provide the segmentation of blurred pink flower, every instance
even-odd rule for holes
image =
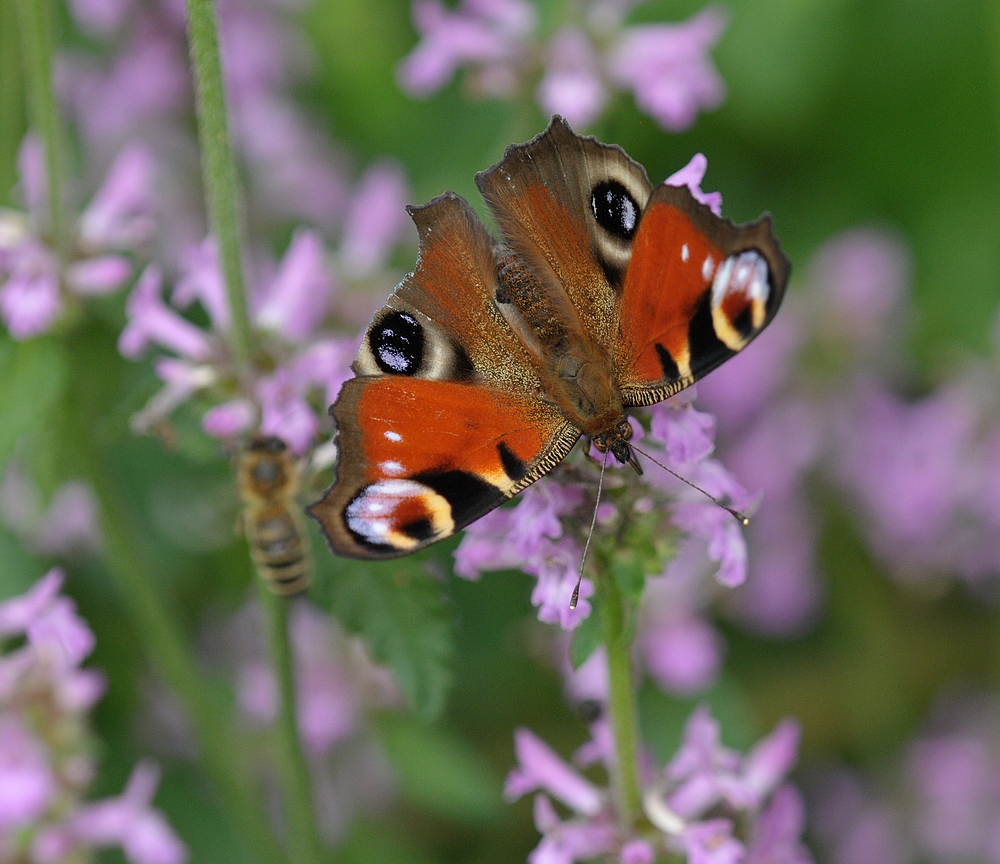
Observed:
[[[0,834],[4,834],[39,819],[45,814],[58,791],[58,784],[49,761],[45,746],[24,724],[14,713],[0,712]]]
[[[698,202],[709,207],[715,215],[721,216],[722,200],[721,192],[706,193],[701,188],[701,183],[707,170],[707,157],[700,153],[696,153],[691,159],[687,165],[670,176],[663,182],[669,185],[681,187],[686,186]]]
[[[339,260],[347,275],[353,278],[365,278],[382,269],[394,247],[413,231],[411,220],[407,217],[406,206],[410,191],[404,171],[396,161],[385,160],[370,167],[361,178],[350,202],[339,249]]]
[[[421,38],[417,46],[401,63],[398,70],[399,83],[411,96],[426,97],[444,86],[462,65],[472,65],[481,90],[494,95],[509,95],[517,81],[515,67],[536,25],[536,11],[533,5],[523,0],[463,0],[453,13],[439,0],[415,0],[412,7],[413,23]]]
[[[668,131],[682,131],[692,125],[699,110],[712,109],[720,104],[724,96],[724,83],[707,55],[726,27],[726,15],[719,6],[709,6],[683,24],[651,24],[625,28],[609,61],[611,78],[620,85],[634,90],[637,106],[652,116]]]
[[[560,29],[549,44],[546,70],[536,92],[537,101],[545,113],[562,115],[573,126],[586,127],[596,120],[604,108],[608,98],[607,90],[601,75],[599,57],[587,34],[579,27],[568,25]]]

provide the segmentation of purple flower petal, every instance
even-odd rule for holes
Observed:
[[[539,608],[538,615],[539,620],[548,623],[558,623],[565,630],[573,629],[589,616],[592,609],[588,599],[596,592],[592,582],[585,577],[580,583],[576,609],[569,608],[573,592],[578,580],[581,560],[581,551],[574,541],[567,538],[557,543],[546,542],[533,559],[524,563],[523,570],[537,577],[538,581],[531,595],[531,603]]]
[[[649,843],[643,840],[630,840],[623,845],[619,854],[619,860],[620,864],[654,864],[655,858],[655,851]]]
[[[599,58],[587,34],[579,27],[568,25],[558,30],[549,46],[546,71],[536,91],[537,101],[546,114],[561,114],[572,126],[587,127],[599,116],[607,101],[606,89],[600,73]]]
[[[96,642],[94,635],[86,623],[76,612],[76,606],[73,600],[67,597],[61,596],[56,598],[33,620],[27,625],[27,635],[29,643],[53,662],[61,669],[78,666],[93,650]]]
[[[652,116],[668,131],[682,131],[692,125],[699,109],[712,109],[720,104],[724,95],[724,84],[708,57],[708,52],[718,40],[726,26],[726,15],[719,6],[709,6],[681,25],[653,24],[626,28],[609,61],[611,75],[621,85],[634,90],[637,105]]]
[[[349,206],[340,247],[340,259],[347,274],[355,278],[364,278],[376,272],[384,266],[394,246],[413,230],[405,208],[410,192],[405,173],[401,165],[393,161],[382,161],[369,168],[362,178]]]
[[[294,234],[277,274],[267,289],[262,303],[254,314],[255,322],[260,327],[274,330],[292,342],[305,340],[319,323],[328,309],[332,291],[331,279],[324,266],[324,254],[321,239],[313,232],[301,230]]]
[[[615,833],[612,825],[599,821],[561,821],[552,804],[545,795],[537,795],[534,800],[533,808],[536,827],[543,835],[541,842],[529,855],[527,864],[569,864],[597,859],[611,850]]]
[[[0,832],[8,832],[37,819],[45,813],[58,790],[57,779],[52,770],[44,744],[26,728],[18,717],[11,713],[0,714]]]
[[[199,301],[208,313],[214,329],[220,332],[227,332],[230,325],[230,312],[216,245],[213,237],[207,237],[201,244],[188,250],[184,257],[182,274],[175,284],[170,300],[180,308],[186,308],[195,300]]]
[[[8,265],[9,275],[0,289],[0,314],[11,336],[20,340],[30,338],[45,332],[49,329],[63,308],[56,260],[47,248],[32,239],[23,244],[11,255],[12,263]]]
[[[261,408],[260,433],[281,438],[297,456],[304,453],[313,442],[319,427],[318,419],[303,395],[307,384],[288,367],[280,367],[271,375],[257,381],[256,392]]]
[[[23,200],[36,226],[47,224],[42,215],[47,211],[47,186],[44,161],[44,146],[40,138],[33,133],[27,133],[24,138],[18,152],[18,173]]]
[[[140,145],[131,145],[123,150],[112,165],[103,184],[81,215],[79,229],[80,240],[85,249],[130,249],[149,239],[153,232],[153,160],[147,149]]]
[[[743,864],[746,849],[743,844],[732,836],[733,825],[728,819],[714,819],[708,821],[693,823],[687,826],[683,831],[680,839],[687,853],[688,864]]]
[[[132,266],[128,259],[115,255],[108,255],[76,262],[67,268],[65,274],[67,286],[77,294],[88,296],[105,296],[118,290],[132,273]]]
[[[198,361],[206,360],[211,352],[211,346],[205,333],[164,304],[161,293],[162,277],[159,268],[152,264],[145,269],[128,299],[126,306],[128,321],[119,338],[118,347],[124,357],[135,360],[152,344],[156,343],[172,350],[182,356]]]
[[[44,611],[50,607],[61,589],[64,577],[61,569],[53,568],[34,584],[28,592],[0,603],[0,636],[11,636],[25,633],[27,629]]]
[[[92,488],[87,484],[72,480],[60,487],[53,496],[50,505],[32,533],[32,547],[45,554],[66,554],[78,550],[99,550],[101,542],[97,502]]]
[[[211,436],[224,439],[231,438],[244,434],[253,427],[257,419],[257,409],[254,403],[248,399],[236,399],[214,406],[203,415],[201,423],[203,430]]]
[[[654,407],[651,422],[651,434],[665,445],[672,467],[680,471],[693,462],[698,462],[710,456],[714,449],[715,427],[715,420],[712,415],[697,410],[689,402],[679,403],[664,402]]]
[[[90,36],[103,37],[111,36],[119,30],[132,7],[132,0],[71,0],[69,8],[73,18],[83,32]]]
[[[696,153],[691,159],[687,165],[673,174],[664,181],[665,184],[679,187],[686,186],[697,201],[709,207],[716,216],[721,216],[722,200],[721,192],[706,193],[702,190],[700,185],[707,170],[707,157],[700,153]]]
[[[682,614],[643,630],[639,646],[648,669],[666,691],[681,696],[693,696],[711,687],[715,681],[721,666],[723,643],[714,628],[699,616]]]
[[[812,864],[812,857],[799,841],[805,826],[805,808],[801,796],[793,786],[785,785],[776,791],[767,807],[759,817],[743,864]]]
[[[522,727],[515,731],[515,750],[519,765],[509,773],[505,784],[504,795],[509,802],[537,789],[544,789],[578,813],[588,816],[594,816],[601,810],[602,800],[600,790],[576,772],[543,741],[528,729]]]

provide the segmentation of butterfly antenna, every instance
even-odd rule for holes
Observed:
[[[597,516],[601,498],[604,477],[607,463],[608,453],[605,452],[598,484],[597,494],[591,522],[583,553],[577,581],[572,594],[569,608],[574,611],[578,605],[580,586],[581,586],[584,568],[592,538],[595,530]]]
[[[720,500],[703,489],[679,474],[646,452],[640,449],[633,444],[629,444],[632,448],[661,468],[690,487],[700,492],[729,513],[743,525],[747,527],[750,523],[750,518],[743,513],[727,505]]]

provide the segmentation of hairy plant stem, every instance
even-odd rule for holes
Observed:
[[[641,793],[638,771],[639,726],[631,654],[631,628],[629,624],[630,609],[629,604],[613,574],[602,566],[597,588],[600,592],[609,677],[609,714],[615,745],[616,758],[611,780],[621,827],[626,831],[633,826],[641,813]]]
[[[62,199],[62,145],[57,105],[52,78],[52,37],[53,27],[50,0],[18,0],[18,6],[24,73],[27,86],[30,122],[43,142],[47,186],[48,230],[54,248],[61,254],[65,253],[66,238],[64,233]]]
[[[253,353],[252,334],[247,305],[241,253],[239,203],[236,171],[229,139],[216,13],[212,0],[186,0],[190,57],[195,80],[199,139],[201,151],[203,181],[211,230],[217,244],[231,315],[229,342],[236,364],[244,373],[247,369]]]
[[[283,793],[283,802],[288,831],[288,839],[292,861],[313,863],[323,861],[322,849],[313,811],[310,779],[298,732],[295,708],[295,678],[288,626],[289,599],[272,593],[262,576],[258,580],[260,599],[265,612],[272,665],[279,685],[280,697],[280,714],[275,732],[276,744],[275,760]]]
[[[233,357],[242,374],[248,371],[254,349],[242,268],[239,205],[236,171],[228,135],[226,105],[215,8],[212,0],[186,0],[190,54],[196,85],[199,137],[202,154],[203,180],[211,227],[216,241],[231,314],[231,323],[228,337]],[[281,701],[276,758],[291,857],[298,864],[318,864],[322,856],[310,792],[309,778],[298,732],[291,652],[288,636],[288,600],[262,589],[262,603],[267,621],[272,662],[280,688]]]
[[[197,667],[174,620],[167,612],[154,587],[156,581],[133,542],[133,533],[128,530],[130,515],[112,478],[111,468],[99,457],[96,445],[83,457],[88,460],[87,473],[98,499],[105,560],[111,576],[125,600],[151,663],[181,702],[189,719],[209,781],[220,803],[245,841],[245,848],[234,852],[234,860],[262,861],[266,864],[282,864],[284,856],[261,815],[261,803],[254,792],[249,766],[229,709],[215,694],[217,689],[207,681]],[[81,429],[79,441],[84,442],[89,431]]]

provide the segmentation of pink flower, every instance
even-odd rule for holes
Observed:
[[[47,332],[63,308],[59,284],[58,265],[54,255],[43,245],[32,239],[21,244],[17,250],[9,254],[7,266],[0,273],[3,283],[0,287],[0,314],[11,335],[16,339],[22,340]]]
[[[599,789],[576,772],[544,742],[528,729],[520,728],[515,731],[515,750],[519,766],[509,774],[505,784],[504,796],[511,801],[538,789],[543,789],[578,813],[588,816],[595,816],[602,808],[602,796]]]
[[[707,170],[707,159],[702,153],[697,153],[691,159],[687,165],[673,174],[664,181],[666,184],[679,187],[686,186],[698,202],[709,207],[715,215],[721,216],[722,200],[721,192],[706,193],[701,188],[701,183]]]
[[[162,295],[162,274],[158,267],[151,265],[142,273],[125,306],[129,321],[119,337],[118,347],[122,355],[130,359],[137,359],[151,344],[158,344],[188,358],[198,361],[205,361],[211,353],[211,346],[206,334],[165,304]]]
[[[722,641],[715,629],[698,615],[681,613],[661,622],[644,627],[639,644],[645,664],[650,673],[667,692],[683,696],[690,696],[705,691],[714,683],[721,666],[722,656]]]
[[[708,52],[717,42],[726,26],[726,16],[719,6],[709,6],[681,25],[653,24],[626,28],[609,60],[612,78],[622,86],[633,89],[637,105],[652,116],[668,131],[682,131],[692,124],[699,110],[716,108],[724,97],[724,84],[708,57]]]
[[[579,27],[566,25],[557,32],[548,47],[548,60],[545,73],[536,92],[537,101],[546,113],[563,115],[572,126],[587,127],[599,116],[607,101],[607,92],[600,73],[600,59],[587,34]]]
[[[261,328],[274,330],[291,342],[302,341],[312,334],[328,309],[333,285],[324,266],[322,242],[315,233],[299,230],[294,234],[277,273],[271,282],[254,313],[255,323]]]
[[[135,769],[122,795],[85,805],[72,817],[71,832],[77,839],[90,845],[105,846],[121,845],[127,859],[134,864],[184,864],[189,858],[186,847],[173,831],[160,812],[151,806],[159,780],[159,771],[149,763],[140,763]]]
[[[681,834],[681,841],[687,854],[688,864],[742,864],[745,854],[745,846],[732,836],[733,825],[728,819],[714,819],[703,822],[695,822],[686,827]]]
[[[154,230],[153,212],[154,208],[153,187],[155,167],[151,154],[143,145],[132,144],[124,148],[115,159],[102,185],[80,217],[79,232],[81,246],[85,249],[131,249],[150,239]]]
[[[362,177],[349,205],[339,251],[340,261],[346,273],[353,278],[365,278],[384,267],[391,250],[413,229],[405,208],[410,194],[409,185],[402,167],[394,161],[386,160],[370,167]]]
[[[422,40],[400,65],[398,72],[399,84],[411,95],[422,97],[430,95],[445,85],[463,64],[478,67],[478,82],[481,89],[492,94],[509,93],[513,88],[516,74],[513,65],[536,24],[535,8],[523,0],[464,0],[453,14],[438,0],[416,0],[412,9],[414,25]]]
[[[800,794],[792,785],[785,785],[776,791],[766,809],[761,812],[743,864],[812,864],[812,858],[799,840],[805,827],[805,808]]]

